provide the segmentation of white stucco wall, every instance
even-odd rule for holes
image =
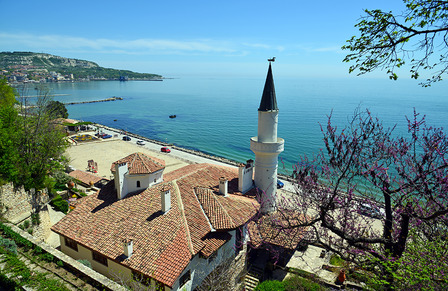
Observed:
[[[236,230],[229,232],[232,236],[231,240],[225,244],[217,251],[217,255],[213,261],[209,263],[208,259],[202,258],[198,255],[194,256],[190,263],[178,278],[178,279],[173,286],[172,290],[176,290],[189,291],[193,290],[200,285],[205,278],[219,265],[225,261],[229,258],[235,256],[235,236]],[[187,283],[182,286],[179,286],[179,279],[190,270],[191,274],[191,278]]]
[[[135,191],[142,190],[152,186],[152,185],[157,184],[163,181],[163,169],[158,171],[151,174],[143,175],[137,175],[135,174],[131,175],[127,174],[124,176],[125,180],[127,193],[131,193]],[[140,187],[137,187],[137,181],[140,181]]]

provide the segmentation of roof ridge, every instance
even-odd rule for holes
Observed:
[[[198,200],[200,207],[206,219],[209,224],[211,232],[217,231],[213,228],[213,226],[211,222],[210,219],[205,211],[200,199],[198,199],[198,195],[196,191],[196,189],[201,189],[210,190],[209,188],[198,186],[197,186],[193,188],[193,191],[197,200]]]
[[[194,254],[193,241],[192,243],[191,235],[189,229],[187,220],[185,216],[185,212],[184,207],[181,196],[181,193],[177,183],[177,180],[174,180],[167,183],[171,183],[176,190],[178,194],[177,197],[177,201],[179,205],[179,210],[181,214],[183,224],[184,224],[186,232],[188,247],[191,254]]]
[[[236,225],[236,224],[233,220],[231,216],[227,211],[225,207],[221,204],[215,195],[211,195],[216,202],[220,207],[225,214],[231,222],[232,223],[232,227],[235,227]],[[212,192],[211,190],[212,194],[214,194],[213,190]],[[227,197],[225,198],[230,198],[228,197]]]

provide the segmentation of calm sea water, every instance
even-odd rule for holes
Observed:
[[[69,94],[64,96],[57,96],[53,98],[64,103],[104,99],[114,96],[124,97],[122,101],[72,105],[67,106],[70,118],[90,121],[125,130],[150,138],[243,162],[255,156],[250,150],[250,137],[257,135],[257,111],[261,97],[265,79],[219,78],[191,78],[167,79],[161,82],[151,81],[132,81],[124,82],[112,81],[76,83],[58,83],[49,85],[54,94]],[[285,139],[285,150],[280,156],[286,167],[278,170],[291,173],[292,165],[298,161],[300,155],[313,155],[323,146],[319,123],[326,124],[326,117],[333,109],[333,119],[342,127],[358,106],[362,108],[368,108],[387,125],[399,124],[397,131],[405,130],[406,121],[405,116],[412,116],[414,106],[421,114],[426,114],[428,123],[434,126],[448,128],[448,83],[439,83],[430,88],[422,88],[410,81],[391,82],[393,81],[356,78],[327,80],[323,79],[298,79],[276,78],[274,73],[274,77],[279,113],[279,122],[278,135]],[[176,114],[178,118],[170,119],[170,114]]]

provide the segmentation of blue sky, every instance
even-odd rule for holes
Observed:
[[[83,1],[20,1],[0,0],[0,51],[24,51],[43,52],[66,57],[93,61],[105,67],[160,74],[167,77],[196,76],[259,76],[265,74],[267,58],[276,56],[276,72],[277,76],[300,77],[347,77],[349,64],[341,63],[346,53],[339,48],[357,31],[354,26],[365,8],[401,11],[404,6],[401,0],[313,1],[288,0],[266,1],[212,1],[173,1]],[[375,73],[368,77],[380,76],[386,78],[385,74]]]

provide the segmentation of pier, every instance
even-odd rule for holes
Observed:
[[[114,97],[116,96],[109,98],[101,100],[84,101],[80,102],[76,102],[64,103],[64,105],[68,105],[83,104],[91,103],[106,102],[110,101],[123,100],[123,98],[121,97]]]

